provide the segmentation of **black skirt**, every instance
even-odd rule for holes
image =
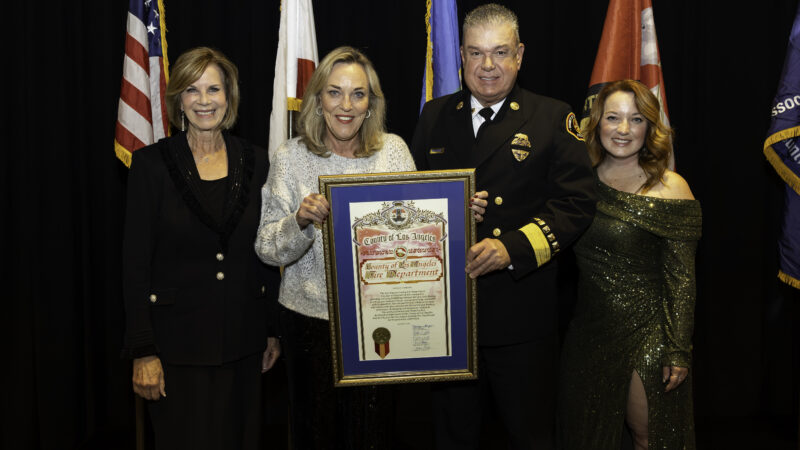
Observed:
[[[166,396],[157,401],[148,401],[148,409],[153,427],[156,450],[207,449],[260,449],[262,416],[261,373],[261,353],[220,366],[187,366],[162,363],[164,371]]]
[[[394,386],[366,386],[334,387],[333,378],[330,334],[328,321],[304,316],[281,306],[280,322],[282,351],[286,362],[289,388],[291,448],[297,450],[333,450],[392,449],[394,414]]]

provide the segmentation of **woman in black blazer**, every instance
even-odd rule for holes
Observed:
[[[267,152],[226,132],[236,121],[239,97],[237,68],[221,53],[209,48],[196,48],[181,55],[173,66],[170,82],[166,90],[167,111],[171,124],[182,132],[134,152],[128,182],[128,196],[123,253],[126,326],[123,355],[133,360],[133,390],[147,400],[158,449],[182,449],[258,448],[260,438],[261,373],[271,368],[281,351],[277,340],[270,331],[271,309],[280,279],[276,270],[258,261],[253,245],[260,216],[260,189],[268,174]]]

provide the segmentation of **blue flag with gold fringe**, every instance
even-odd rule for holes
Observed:
[[[427,0],[426,24],[427,32],[427,43],[426,60],[420,107],[420,113],[425,103],[431,99],[456,92],[461,89],[460,71],[461,65],[456,0]]]
[[[773,104],[771,125],[764,144],[764,152],[768,160],[786,183],[784,213],[781,235],[778,244],[780,263],[779,279],[800,290],[800,5],[792,28],[781,78]]]

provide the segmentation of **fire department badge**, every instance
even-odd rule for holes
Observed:
[[[581,132],[576,118],[574,113],[570,112],[566,119],[566,128],[567,132],[577,139],[581,141],[585,141],[584,137]]]

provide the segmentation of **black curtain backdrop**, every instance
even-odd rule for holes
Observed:
[[[0,426],[0,447],[12,449],[133,448],[134,412],[130,362],[119,359],[123,325],[120,248],[127,169],[115,158],[112,145],[122,70],[127,0],[92,0],[72,2],[7,2],[3,31],[5,46],[2,121],[4,133],[0,233],[2,238],[4,305],[0,328],[6,348],[2,370],[3,421]],[[737,448],[736,437],[751,435],[796,447],[798,391],[798,325],[800,294],[777,281],[776,238],[779,230],[783,185],[765,161],[761,151],[797,5],[796,0],[748,2],[653,1],[671,122],[677,130],[676,151],[677,169],[689,182],[704,211],[704,233],[699,250],[694,373],[698,437],[701,448]],[[417,117],[425,49],[424,0],[314,1],[319,56],[344,43],[363,49],[376,65],[388,102],[388,128],[410,142]],[[226,53],[240,68],[242,99],[237,134],[266,147],[279,19],[279,1],[165,0],[170,59],[191,47],[210,44]],[[564,100],[581,110],[608,2],[584,0],[566,2],[521,0],[504,2],[518,13],[526,50],[519,83],[530,90]],[[269,377],[271,409],[267,421],[281,435],[285,421],[281,366]],[[425,422],[427,405],[420,410],[401,404],[397,411]],[[480,2],[458,1],[459,19]],[[420,427],[415,442],[428,442],[430,428]],[[418,386],[399,388],[424,398],[424,391]],[[565,298],[564,315],[569,314],[570,298]]]

